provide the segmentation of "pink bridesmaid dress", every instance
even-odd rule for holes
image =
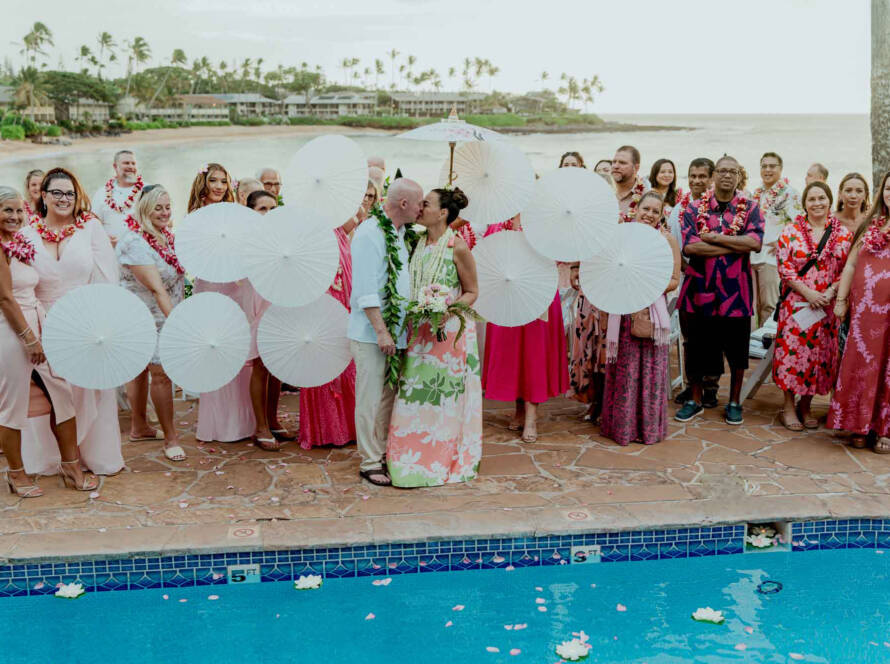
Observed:
[[[488,323],[486,327],[482,382],[485,398],[498,401],[514,401],[518,399],[538,404],[565,393],[569,386],[567,348],[560,299],[557,291],[549,308],[546,322],[539,319],[519,327],[504,327]],[[503,231],[517,231],[521,229],[517,221],[511,220],[489,226],[484,237]]]
[[[33,265],[40,277],[35,291],[40,304],[49,312],[57,300],[72,290],[86,284],[102,283],[117,284],[119,279],[119,266],[113,248],[101,223],[97,218],[91,217],[84,226],[59,244],[59,259],[55,258],[47,249],[42,239],[33,227],[29,226],[20,232],[35,246],[36,255]],[[95,474],[114,474],[123,469],[116,389],[97,390],[80,388],[72,385],[71,389],[77,421],[77,435],[80,454],[85,465]],[[23,453],[28,459],[28,465],[38,473],[57,468],[60,459],[55,440],[48,428],[48,418],[42,418],[23,432]]]
[[[239,373],[228,383],[217,390],[200,394],[196,438],[201,441],[233,442],[252,437],[256,429],[256,422],[250,398],[250,383],[253,359],[257,357],[255,340],[249,356]],[[258,296],[253,288],[246,279],[235,282],[218,283],[195,279],[193,292],[197,294],[203,292],[216,292],[227,296],[234,300],[244,311],[249,323],[253,323],[256,304]]]
[[[355,441],[355,386],[356,372],[354,363],[351,362],[342,374],[327,384],[317,387],[300,389],[300,418],[299,441],[302,448],[309,449],[314,446],[332,444],[336,446],[342,446]],[[348,310],[352,283],[351,258],[349,240],[345,232],[338,228],[336,233],[340,251],[340,263],[335,280],[328,292]]]
[[[54,375],[46,362],[36,366],[29,361],[24,345],[3,316],[0,316],[0,356],[3,360],[0,370],[0,426],[29,432],[31,381],[32,372],[36,372],[47,392],[58,423],[64,422],[75,416],[74,404],[70,387],[64,380]],[[38,271],[33,267],[14,258],[9,263],[14,297],[32,331],[40,337],[44,312],[35,292],[39,279]],[[58,471],[59,458],[57,443],[50,429],[48,439],[40,441],[40,446],[30,444],[22,448],[25,471],[30,474],[52,474]],[[45,446],[48,452],[42,455],[35,452]],[[55,461],[49,452],[55,449]],[[31,442],[36,441],[32,433]]]

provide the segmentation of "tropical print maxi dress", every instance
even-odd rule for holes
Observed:
[[[805,330],[800,329],[792,315],[801,304],[807,302],[803,297],[792,290],[780,307],[773,365],[774,382],[781,389],[799,395],[827,394],[834,386],[839,362],[838,351],[839,323],[833,313],[833,303],[825,308],[826,316]],[[797,274],[810,258],[810,250],[804,234],[808,229],[800,225],[809,223],[800,218],[783,229],[777,244],[777,257],[779,277],[784,281],[796,280],[819,292],[824,291],[839,279],[851,247],[852,233],[841,225],[832,232],[816,264],[802,278]],[[822,236],[810,238],[815,250]]]
[[[455,316],[445,324],[446,340],[438,341],[429,323],[424,323],[409,343],[392,414],[386,456],[392,484],[399,487],[433,486],[470,480],[476,476],[482,452],[482,394],[475,326],[470,321],[462,336],[457,340],[460,322]],[[456,267],[453,261],[453,239],[445,253],[438,282],[450,289],[453,301],[460,296],[460,285]],[[419,246],[415,251],[423,251],[422,261],[432,260],[434,246]]]

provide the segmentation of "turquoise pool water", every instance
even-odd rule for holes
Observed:
[[[405,662],[557,663],[554,646],[583,629],[594,645],[586,662],[662,664],[688,662],[890,662],[890,557],[871,549],[792,553],[776,553],[643,562],[417,574],[394,576],[388,585],[374,585],[372,578],[326,579],[321,590],[297,592],[289,582],[120,592],[90,593],[73,602],[48,596],[0,599],[0,614],[6,627],[0,662],[179,662],[223,664],[227,662],[316,663],[362,662],[370,664]],[[694,622],[689,614],[704,605],[723,611],[727,621],[720,626]],[[767,580],[778,581],[783,589],[770,595],[757,592],[758,585]]]

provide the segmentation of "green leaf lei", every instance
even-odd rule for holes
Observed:
[[[384,286],[383,304],[381,311],[383,321],[393,340],[397,340],[399,335],[400,311],[400,303],[406,299],[399,295],[397,287],[399,273],[404,266],[399,256],[398,245],[399,237],[394,225],[379,206],[375,205],[369,213],[377,219],[378,225],[384,235],[386,251],[386,261],[387,277]],[[393,355],[386,358],[385,384],[395,389],[398,385],[402,362],[402,354],[398,351]],[[405,240],[410,248],[417,242],[417,235],[411,228],[406,228]]]

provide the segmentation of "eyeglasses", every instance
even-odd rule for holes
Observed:
[[[364,199],[367,200],[372,200],[376,199],[376,194],[371,193],[367,193],[364,195]]]
[[[56,189],[51,190],[46,191],[55,201],[59,201],[64,198],[68,200],[72,201],[76,199],[76,192],[72,191],[64,191]]]
[[[716,169],[715,172],[718,175],[739,175],[739,170],[735,169],[728,169],[724,168],[722,169]]]

